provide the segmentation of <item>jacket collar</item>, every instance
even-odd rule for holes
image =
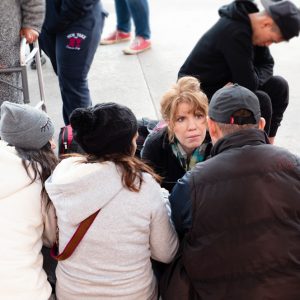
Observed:
[[[170,144],[168,130],[167,126],[165,127],[162,129],[161,129],[160,133],[161,131],[162,141],[162,147],[163,149],[167,149],[168,148]]]
[[[215,144],[212,149],[211,156],[214,156],[220,153],[229,149],[235,148],[239,148],[248,145],[254,145],[269,144],[268,138],[265,132],[261,130],[255,129],[246,129],[230,134],[229,134],[218,140]]]

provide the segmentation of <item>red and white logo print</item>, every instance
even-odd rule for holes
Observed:
[[[68,43],[66,46],[66,48],[73,50],[79,50],[81,49],[81,45],[82,41],[86,39],[86,35],[85,35],[81,33],[72,33],[67,35]]]

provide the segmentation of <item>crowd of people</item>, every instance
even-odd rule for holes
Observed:
[[[220,19],[199,41],[179,71],[178,80],[162,96],[160,104],[162,120],[146,138],[141,151],[137,156],[138,120],[129,107],[111,102],[92,105],[86,79],[97,45],[124,41],[130,39],[130,15],[135,20],[136,38],[130,46],[130,54],[140,53],[133,48],[145,40],[150,48],[149,10],[147,1],[115,0],[118,22],[116,30],[110,37],[100,40],[106,14],[98,0],[74,1],[68,0],[54,1],[46,0],[46,17],[42,28],[44,10],[40,0],[24,0],[15,6],[21,22],[16,31],[31,43],[39,37],[42,48],[49,57],[59,80],[63,102],[63,120],[72,127],[74,140],[84,152],[65,155],[59,160],[55,152],[54,124],[46,113],[3,93],[0,115],[0,164],[1,168],[0,233],[3,245],[0,251],[0,293],[4,300],[90,300],[94,299],[153,300],[256,300],[261,299],[298,300],[300,296],[300,157],[274,145],[274,139],[288,103],[288,82],[281,77],[272,75],[274,62],[268,48],[271,43],[286,41],[298,35],[300,30],[300,11],[290,0],[262,0],[265,11],[259,12],[252,0],[237,0],[219,9]],[[42,246],[51,249],[52,263],[57,265],[54,276],[43,268]],[[40,21],[31,26],[24,18],[32,4],[38,11],[34,14]],[[142,25],[134,9],[143,6],[147,16]],[[0,7],[9,5],[8,0],[3,0]],[[80,66],[71,62],[83,60]]]

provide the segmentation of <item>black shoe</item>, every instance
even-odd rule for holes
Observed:
[[[32,70],[36,70],[36,63],[35,58],[33,58],[31,63],[30,66]],[[44,65],[46,62],[46,58],[43,56],[41,56],[41,65]]]

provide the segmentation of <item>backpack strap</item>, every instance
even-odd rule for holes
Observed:
[[[67,129],[67,144],[69,149],[71,144],[72,143],[73,137],[73,130],[70,124],[69,126],[68,124]]]
[[[91,215],[83,221],[80,224],[77,229],[68,243],[65,247],[62,253],[58,254],[58,246],[56,242],[51,249],[50,253],[53,258],[58,261],[61,261],[66,259],[70,257],[80,242],[98,214],[101,209],[100,209]]]

